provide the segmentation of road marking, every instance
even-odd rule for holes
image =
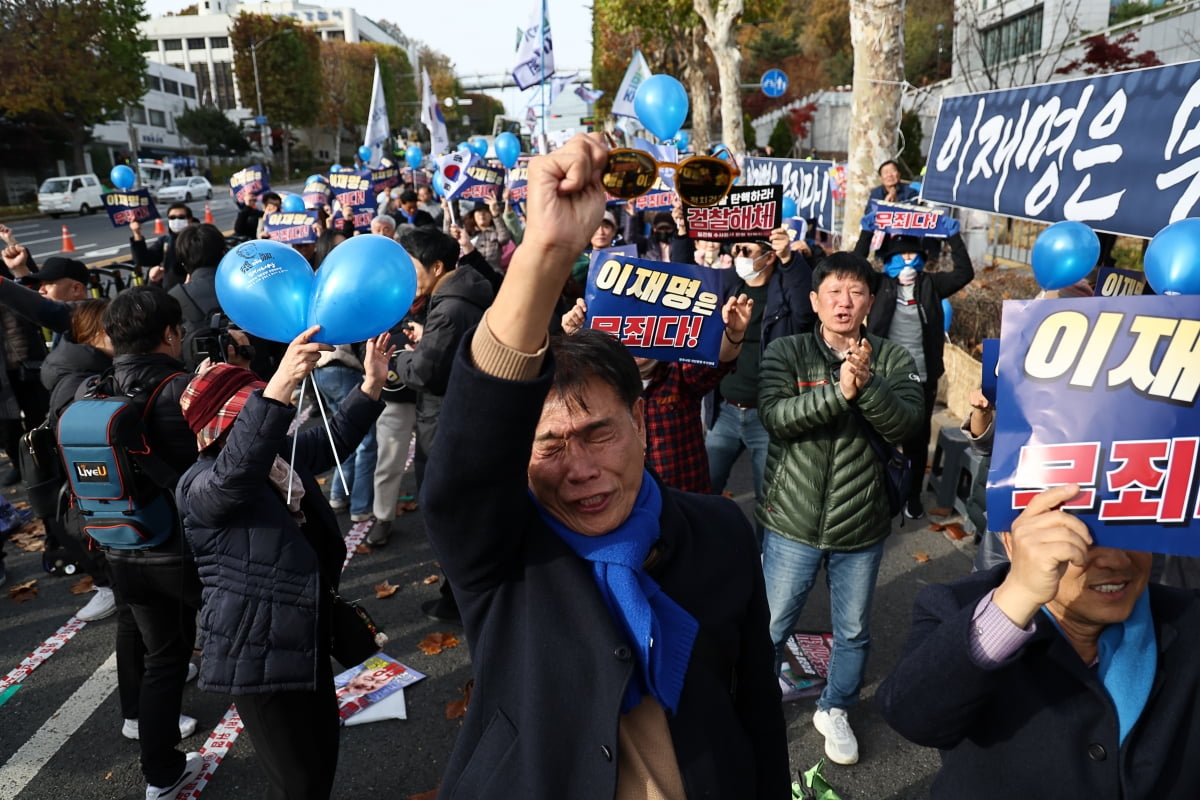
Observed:
[[[53,241],[61,241],[61,234],[57,235],[49,236],[45,238],[29,240],[27,239],[22,239],[19,243],[24,246],[28,247],[29,245],[40,244]],[[46,231],[46,233],[50,233],[50,231]]]
[[[59,250],[49,251],[32,254],[35,259],[40,260],[46,257],[62,254],[65,251]],[[95,242],[88,243],[75,244],[76,250],[80,251],[86,248],[95,247],[99,244]]]
[[[42,726],[0,769],[0,797],[17,797],[48,762],[117,687],[116,656],[114,651],[97,670],[50,717]]]
[[[105,257],[115,255],[123,248],[120,246],[111,247],[87,252],[81,255],[84,258]]]
[[[60,628],[20,663],[16,668],[11,671],[0,680],[0,692],[12,686],[21,683],[28,675],[60,649],[80,630],[88,623],[72,615],[65,625]]]

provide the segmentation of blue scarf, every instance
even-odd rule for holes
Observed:
[[[1144,589],[1124,623],[1110,625],[1101,633],[1098,645],[1098,675],[1117,712],[1119,727],[1119,743],[1123,744],[1127,735],[1139,718],[1149,697],[1157,667],[1157,646],[1147,590]],[[1047,614],[1061,633],[1062,629],[1055,617],[1046,609]]]
[[[897,278],[905,266],[910,266],[917,271],[922,271],[925,263],[923,255],[917,254],[911,263],[906,264],[901,254],[895,253],[888,258],[884,265],[884,270],[891,278]]]
[[[642,566],[652,546],[659,538],[659,518],[662,507],[661,493],[651,475],[646,471],[631,515],[615,530],[600,536],[586,536],[570,530],[554,517],[534,498],[534,502],[544,521],[578,556],[592,563],[595,581],[614,621],[618,623],[635,652],[637,667],[623,697],[621,711],[626,714],[639,704],[643,695],[650,694],[671,714],[675,713],[699,624],[690,614],[664,593],[656,582],[642,570]]]

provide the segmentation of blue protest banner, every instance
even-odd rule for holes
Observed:
[[[901,203],[892,203],[873,199],[868,201],[867,214],[873,217],[872,230],[882,231],[890,235],[904,235],[935,238],[945,238],[950,235],[947,223],[951,218],[940,208]]]
[[[636,245],[623,245],[614,247],[597,249],[592,251],[589,255],[589,270],[594,267],[598,259],[607,259],[616,256],[626,256],[630,258],[637,258],[638,254]]]
[[[115,191],[101,195],[106,210],[114,227],[128,226],[132,221],[143,222],[159,218],[159,214],[146,188],[136,190],[122,191]]]
[[[768,158],[745,158],[743,164],[741,182],[746,185],[759,186],[778,184],[783,187],[783,196],[793,199],[797,208],[796,216],[807,220],[816,219],[816,229],[832,232],[834,223],[834,185],[829,176],[835,166],[833,162],[827,161]]]
[[[995,338],[985,338],[982,342],[982,367],[981,392],[994,409],[996,398],[1000,340]]]
[[[314,244],[317,240],[316,226],[318,219],[318,213],[315,209],[301,212],[286,212],[282,211],[267,214],[265,218],[264,229],[270,239],[286,243],[290,245],[305,244]]]
[[[1113,267],[1106,267],[1098,270],[1094,295],[1108,297],[1117,296],[1140,295],[1144,293],[1147,283],[1145,273],[1138,271],[1120,269]]]
[[[332,216],[332,221],[335,226],[339,224],[348,217],[352,219],[356,232],[369,234],[372,221],[376,215],[377,209],[371,202],[357,206],[343,206],[340,202]]]
[[[667,361],[717,366],[724,325],[720,313],[720,272],[711,268],[666,262],[658,262],[622,256],[594,260],[589,270],[585,298],[588,308],[585,326],[605,331],[616,337],[638,357]]]
[[[723,241],[733,241],[768,238],[772,230],[781,225],[782,187],[776,186],[737,186],[715,207],[686,207],[687,234],[690,238]]]
[[[996,402],[997,420],[987,497],[990,530],[1008,530],[1014,518],[1041,489],[1075,482],[1083,488],[1079,497],[1064,506],[1087,524],[1097,544],[1120,548],[1200,556],[1197,492],[1200,451],[1200,357],[1200,296],[1183,295],[1014,301],[1004,303]]]
[[[329,205],[332,197],[332,188],[326,180],[322,179],[307,182],[303,190],[302,195],[304,203],[307,208],[320,208]]]
[[[1195,113],[1200,104],[1200,62],[1192,62],[991,92],[943,98],[933,138],[921,195],[925,199],[1012,216],[1050,222],[1072,220],[1085,222],[1095,230],[1150,238],[1170,222],[1196,215],[1200,194],[1200,141],[1195,134]]]
[[[514,167],[508,171],[507,182],[510,204],[519,215],[525,215],[525,204],[527,196],[527,181],[529,156],[521,156]]]
[[[373,202],[374,197],[370,190],[370,183],[369,178],[352,171],[343,171],[336,173],[331,173],[328,177],[329,183],[340,206],[351,208],[362,206]]]
[[[400,171],[396,163],[389,158],[383,157],[378,168],[370,170],[370,178],[373,193],[389,190],[400,183]]]
[[[228,181],[238,207],[244,207],[248,198],[256,199],[262,194],[271,190],[265,169],[260,165],[251,165],[233,174]]]

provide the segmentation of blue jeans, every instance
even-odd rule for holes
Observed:
[[[851,552],[835,552],[820,550],[787,538],[768,530],[765,537],[763,566],[767,597],[771,614],[770,634],[776,649],[776,671],[783,660],[786,641],[794,629],[820,567],[824,564],[831,597],[831,612],[834,643],[830,659],[827,683],[817,702],[818,709],[850,708],[858,701],[870,644],[869,616],[884,545],[882,541],[868,549]]]
[[[351,514],[370,514],[373,508],[374,486],[374,475],[377,451],[375,430],[373,426],[354,453],[341,464],[341,470],[349,490],[349,510]],[[363,373],[341,364],[334,363],[313,371],[314,381],[326,405],[327,414],[331,417],[345,397],[361,383]],[[347,494],[335,469],[331,482],[331,500],[346,500]]]
[[[710,469],[713,491],[718,494],[724,491],[733,466],[742,451],[749,448],[751,455],[752,475],[756,501],[761,500],[769,440],[769,436],[762,424],[755,408],[743,409],[722,400],[718,417],[706,436],[705,443]],[[755,534],[761,551],[764,530],[756,522]]]

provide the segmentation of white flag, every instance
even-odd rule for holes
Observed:
[[[651,72],[640,50],[635,50],[634,56],[625,74],[613,103],[612,114],[618,116],[637,117],[633,101],[642,82],[651,76]]]
[[[584,85],[580,85],[575,90],[575,94],[586,103],[592,104],[596,102],[603,96],[604,92]]]
[[[436,157],[449,151],[449,139],[444,118],[436,97],[433,91],[430,77],[427,70],[422,70],[423,89],[421,122],[430,130],[430,157]]]
[[[517,51],[516,62],[512,72],[513,79],[519,88],[523,90],[546,81],[555,72],[552,42],[549,23],[545,10],[544,0],[536,0],[537,4],[531,16],[529,25],[525,28]]]
[[[386,103],[378,59],[375,59],[374,80],[369,113],[363,145],[371,148],[372,153],[368,166],[378,168],[381,160],[386,153],[385,148],[389,143],[390,137],[390,127],[388,123]]]

